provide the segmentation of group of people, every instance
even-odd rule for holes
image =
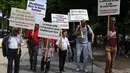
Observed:
[[[87,61],[89,55],[91,59],[94,60],[91,48],[91,45],[94,40],[94,33],[91,28],[88,24],[88,21],[84,20],[81,20],[81,24],[77,26],[76,30],[72,33],[72,36],[76,37],[76,45],[74,46],[74,40],[73,42],[71,38],[71,40],[67,38],[67,31],[65,30],[61,30],[60,37],[56,40],[55,44],[59,50],[59,69],[60,73],[64,72],[65,70],[64,68],[66,59],[67,51],[72,51],[72,59],[76,56],[77,66],[77,67],[76,71],[78,72],[81,70],[88,72],[87,67],[86,69],[87,63]],[[18,33],[19,30],[18,29],[14,29],[12,34],[7,37],[4,38],[6,38],[6,42],[1,45],[3,46],[2,48],[6,49],[3,55],[6,56],[7,56],[8,62],[8,64],[7,73],[12,73],[13,65],[13,60],[15,64],[14,71],[14,73],[19,73],[19,68],[21,52],[21,46],[23,45],[24,41],[23,39]],[[112,73],[112,70],[116,54],[116,33],[114,25],[116,21],[117,20],[113,17],[111,17],[111,21],[110,25],[109,30],[106,35],[105,40],[106,44],[105,48],[106,52],[106,64],[105,73]],[[36,72],[37,64],[37,59],[39,47],[38,26],[38,24],[36,24],[34,30],[28,30],[26,33],[26,38],[27,46],[29,51],[30,61],[30,70]],[[41,71],[45,71],[45,73],[49,73],[48,72],[50,68],[51,57],[53,56],[53,48],[51,45],[51,39],[47,39],[47,40],[43,42],[41,46],[42,50],[43,56],[41,60]],[[80,60],[81,55],[82,53],[83,61],[83,62]],[[76,55],[74,53],[74,48],[76,49]],[[46,67],[44,70],[44,66],[46,65]],[[4,47],[7,46],[9,47]]]

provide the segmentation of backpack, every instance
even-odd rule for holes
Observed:
[[[88,34],[87,32],[88,37],[88,41],[91,42],[92,42],[92,32],[91,34],[88,26],[87,24],[87,30]]]
[[[8,36],[4,37],[2,41],[2,52],[4,57],[6,57],[8,53],[8,44],[9,44],[8,40],[10,36],[9,34]]]
[[[36,41],[31,38],[29,38],[27,42],[29,46],[35,46],[36,45]]]

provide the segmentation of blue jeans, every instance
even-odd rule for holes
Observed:
[[[81,65],[82,65],[80,61],[80,57],[82,50],[83,52],[83,69],[86,69],[87,63],[88,54],[88,50],[87,47],[88,49],[88,44],[86,43],[87,44],[76,43],[76,47],[77,55],[77,68],[81,69]]]

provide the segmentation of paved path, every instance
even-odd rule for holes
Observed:
[[[33,72],[29,70],[29,58],[27,50],[27,48],[24,48],[22,54],[20,65],[20,73],[33,73]],[[55,53],[53,59],[52,57],[51,66],[49,73],[59,73],[58,62],[58,57],[57,53]],[[73,61],[73,63],[66,62],[65,68],[65,72],[62,73],[85,73],[83,72],[77,72],[75,71],[76,67],[76,65]],[[2,57],[1,53],[2,55],[1,51],[0,49],[0,73],[7,73],[6,69],[7,71],[7,59],[3,57]],[[44,73],[40,71],[40,63],[42,55],[40,52],[40,49],[39,52],[38,59],[37,72],[35,73]],[[100,68],[94,65],[93,68],[94,66],[94,73],[104,73],[103,69]],[[90,72],[91,72],[92,64],[90,63],[88,63],[88,67],[87,67],[89,71]]]

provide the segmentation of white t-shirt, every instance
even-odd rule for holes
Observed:
[[[62,50],[67,50],[69,45],[70,45],[67,37],[63,38],[62,38]],[[58,37],[56,44],[57,45],[59,45],[61,42],[60,41],[61,39],[59,38]]]
[[[20,41],[20,35],[16,35],[18,36],[13,37],[15,36],[11,36],[8,41],[9,41],[9,48],[12,49],[17,49],[18,47],[18,42],[22,43],[21,44],[22,46],[24,42],[23,38],[21,42]]]

